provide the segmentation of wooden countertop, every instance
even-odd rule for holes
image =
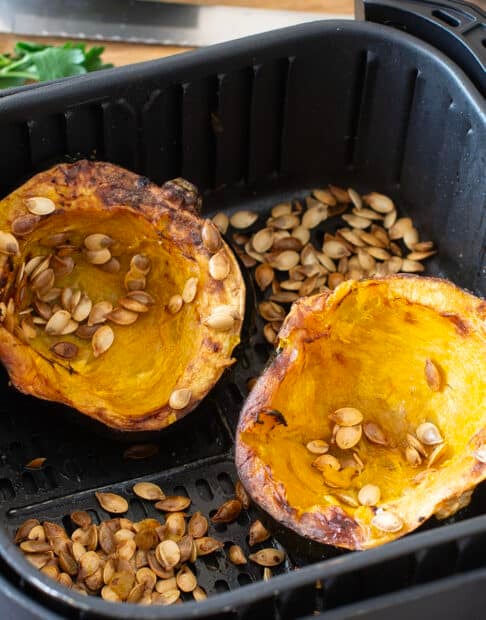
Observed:
[[[258,8],[316,12],[316,17],[320,14],[344,14],[352,16],[354,12],[354,0],[190,0],[192,4],[211,5],[244,6]],[[112,42],[101,42],[106,47],[103,56],[103,60],[118,66],[169,56],[192,48],[180,47]],[[0,53],[10,52],[17,41],[23,38],[27,40],[54,43],[62,43],[66,39],[47,38],[5,34],[0,34]],[[89,45],[101,45],[99,41],[85,41]],[[173,2],[188,3],[188,0],[170,0]]]

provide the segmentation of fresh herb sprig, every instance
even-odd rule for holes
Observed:
[[[68,42],[59,46],[47,45],[24,41],[16,43],[13,53],[9,54],[0,54],[0,88],[8,88],[23,85],[27,83],[47,81],[65,77],[83,74],[101,69],[110,68],[114,65],[103,63],[101,56],[105,47],[95,46],[88,49],[84,43],[78,43]]]

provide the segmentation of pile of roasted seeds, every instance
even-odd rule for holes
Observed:
[[[75,529],[70,537],[64,528],[53,522],[28,519],[18,528],[15,539],[26,559],[43,573],[60,583],[82,594],[98,596],[113,602],[127,602],[148,605],[154,604],[169,605],[182,602],[182,593],[190,594],[194,600],[202,600],[208,596],[197,580],[197,563],[199,558],[224,549],[224,543],[208,535],[209,521],[201,512],[195,512],[190,516],[185,512],[192,502],[187,496],[166,496],[158,485],[151,482],[138,482],[132,489],[137,498],[153,503],[156,509],[162,511],[161,519],[148,518],[135,522],[122,516],[118,516],[97,524],[93,523],[90,514],[84,511],[75,511],[69,516]],[[285,554],[281,549],[270,547],[260,549],[246,556],[242,548],[233,544],[227,551],[227,557],[234,565],[242,565],[250,561],[262,567],[262,577],[267,580],[271,575],[271,569],[285,561]],[[250,507],[250,499],[239,481],[235,488],[235,496],[220,506],[210,520],[213,524],[234,522],[242,511]],[[129,510],[128,501],[120,495],[108,492],[97,492],[96,497],[102,509],[113,515],[122,515]],[[256,520],[250,526],[248,539],[250,547],[268,540],[270,534],[260,521]]]
[[[418,273],[424,271],[423,261],[436,253],[432,241],[420,241],[418,231],[409,217],[398,218],[396,208],[390,197],[374,192],[361,196],[353,189],[345,189],[330,185],[328,189],[316,189],[303,200],[295,200],[275,205],[263,226],[255,230],[255,225],[260,221],[258,213],[248,210],[237,211],[229,217],[221,211],[212,220],[224,235],[231,227],[234,231],[230,237],[236,252],[246,267],[251,269],[256,284],[262,293],[270,292],[258,306],[259,313],[265,322],[262,334],[269,343],[274,344],[290,304],[301,297],[336,288],[343,280],[385,276],[397,273]],[[336,230],[333,234],[321,231],[330,225]],[[251,233],[243,232],[251,228]]]

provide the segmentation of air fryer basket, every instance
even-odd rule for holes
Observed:
[[[429,273],[443,275],[481,295],[486,293],[486,258],[485,176],[486,110],[482,97],[460,68],[435,48],[391,27],[371,23],[327,21],[290,28],[171,58],[35,87],[0,99],[0,192],[2,196],[36,172],[56,162],[88,156],[122,165],[159,182],[181,175],[196,183],[204,194],[204,214],[247,207],[263,213],[274,203],[329,182],[387,193],[414,219],[424,238],[436,240],[440,254],[430,262]],[[17,526],[30,515],[68,525],[72,509],[89,509],[95,520],[108,518],[94,500],[94,490],[117,491],[130,499],[129,518],[136,520],[156,513],[130,491],[139,478],[159,483],[166,493],[184,492],[192,498],[191,510],[208,514],[233,494],[234,472],[232,443],[237,416],[247,392],[246,381],[260,372],[269,355],[251,307],[235,365],[194,413],[155,439],[160,448],[158,454],[145,461],[125,461],[122,439],[83,422],[80,415],[58,405],[26,397],[9,387],[5,373],[1,377],[0,458],[0,586],[7,580],[0,602],[15,619],[31,611],[32,598],[40,602],[35,612],[39,618],[153,618],[216,617],[221,618],[299,617],[328,609],[345,618],[345,605],[464,572],[477,585],[486,562],[481,548],[486,541],[486,486],[476,490],[471,505],[446,523],[428,522],[416,533],[375,550],[337,555],[331,548],[321,562],[311,563],[290,548],[287,561],[272,580],[264,583],[258,566],[233,567],[222,552],[198,564],[198,581],[211,594],[207,601],[164,608],[115,605],[66,590],[28,565],[10,541]],[[232,524],[213,528],[218,539],[246,546],[248,527],[254,511]],[[48,456],[45,468],[28,472],[23,465],[36,456]],[[385,609],[388,599],[377,598],[377,608]],[[18,610],[11,591],[19,587]],[[476,22],[485,17],[469,8]]]

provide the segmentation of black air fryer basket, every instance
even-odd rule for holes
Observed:
[[[0,192],[2,196],[36,173],[57,162],[87,157],[118,163],[159,183],[181,175],[196,184],[204,195],[204,215],[246,207],[265,212],[272,204],[328,183],[391,194],[403,214],[410,214],[424,238],[436,241],[440,253],[429,262],[429,273],[447,277],[480,295],[486,294],[486,74],[486,15],[466,2],[400,2],[366,0],[362,8],[367,21],[323,21],[273,32],[170,58],[22,89],[0,99]],[[132,495],[133,482],[141,479],[158,482],[167,494],[186,493],[192,498],[191,511],[201,510],[206,516],[234,493],[233,435],[239,411],[247,392],[246,381],[260,372],[269,356],[255,319],[252,295],[237,363],[197,410],[155,439],[161,449],[153,458],[141,461],[125,461],[123,438],[93,427],[67,408],[24,396],[9,387],[6,373],[2,373],[0,415],[0,618],[208,618],[298,618],[323,612],[326,618],[407,618],[411,617],[484,618],[486,595],[486,486],[479,486],[469,507],[445,522],[430,521],[415,533],[377,549],[359,553],[338,553],[331,549],[316,563],[300,550],[289,548],[287,561],[269,582],[261,581],[261,566],[232,566],[223,551],[198,562],[198,581],[210,594],[206,601],[169,607],[118,605],[67,590],[28,565],[11,541],[17,526],[28,517],[52,520],[69,527],[69,513],[75,509],[89,510],[95,520],[108,518],[95,501],[95,490],[111,490],[130,498],[129,519],[138,520],[157,512]],[[247,547],[248,524],[256,515],[250,511],[234,523],[211,530],[218,539]],[[45,468],[27,471],[24,464],[36,456],[48,456]]]

